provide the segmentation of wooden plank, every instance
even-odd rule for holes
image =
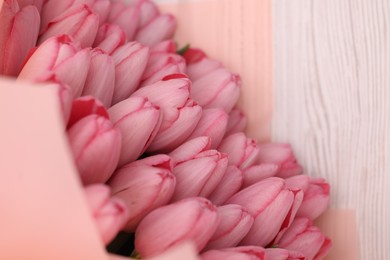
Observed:
[[[390,126],[390,72],[390,2],[386,0],[325,1],[307,0],[274,0],[275,88],[275,100],[272,137],[277,141],[291,142],[306,170],[310,175],[326,177],[330,181],[332,188],[332,207],[356,209],[356,217],[360,243],[360,251],[361,259],[388,259],[390,236],[390,173],[390,140],[389,136]]]

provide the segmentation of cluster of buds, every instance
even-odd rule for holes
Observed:
[[[49,88],[57,94],[66,135],[95,221],[104,243],[108,244],[120,230],[135,232],[135,249],[141,257],[152,257],[188,239],[194,243],[201,259],[322,259],[330,249],[331,241],[311,222],[325,211],[329,204],[329,186],[324,179],[313,179],[304,174],[288,144],[259,144],[244,133],[246,125],[245,116],[236,105],[240,95],[241,79],[218,62],[210,58],[201,50],[190,48],[179,54],[173,40],[176,24],[173,16],[160,13],[155,4],[149,0],[112,1],[108,0],[5,0],[0,13],[0,75],[11,76],[17,80],[35,82],[37,86]]]

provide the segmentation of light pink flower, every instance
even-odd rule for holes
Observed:
[[[122,146],[119,163],[119,167],[135,160],[147,149],[156,136],[160,128],[162,118],[159,107],[149,102],[147,98],[143,97],[131,97],[118,103],[109,109],[110,118],[114,124],[122,133]]]
[[[112,1],[110,0],[95,0],[95,1],[91,6],[91,8],[95,14],[97,14],[99,18],[99,25],[101,25],[105,23],[107,21],[111,8]]]
[[[71,88],[73,97],[75,98],[81,95],[87,76],[90,64],[90,51],[86,49],[81,50],[79,45],[75,43],[72,39],[65,35],[61,35],[47,40],[38,47],[28,60],[24,66],[18,77],[19,79],[28,80],[36,82],[43,82],[51,80],[54,76],[58,82],[67,84]]]
[[[149,23],[160,14],[160,13],[156,5],[153,1],[147,0],[142,0],[137,3],[136,2],[138,1],[132,1],[134,2],[133,4],[137,5],[140,9],[140,13],[139,28],[141,28],[145,26]]]
[[[274,177],[277,173],[279,168],[278,165],[269,163],[264,163],[260,164],[257,164],[247,168],[243,171],[243,183],[242,188],[245,188],[260,181],[270,177]]]
[[[238,74],[234,74],[223,68],[221,68],[213,71],[198,79],[194,80],[191,90],[191,97],[197,102],[204,108],[220,108],[224,109],[226,113],[229,113],[236,104],[240,95],[241,80]]]
[[[214,204],[218,206],[223,204],[232,196],[237,192],[239,191],[242,185],[243,181],[243,175],[242,171],[235,166],[231,165],[227,167],[225,174],[217,186],[213,191],[208,197],[209,200]]]
[[[166,76],[172,74],[181,73],[185,73],[185,62],[183,58],[179,55],[175,53],[161,52],[151,52],[149,60],[143,75],[142,80],[141,87],[144,86],[149,85],[161,80]]]
[[[125,229],[128,231],[134,231],[142,219],[152,210],[168,203],[172,196],[175,186],[175,177],[172,173],[171,162],[169,157],[165,155],[156,155],[158,156],[148,157],[142,160],[136,161],[125,166],[119,169],[109,181],[114,196],[121,198],[129,209],[129,217]]]
[[[99,27],[93,46],[97,48],[99,48],[103,50],[107,53],[111,55],[118,47],[123,45],[126,41],[126,37],[125,33],[121,28],[121,27],[115,24],[105,23]]]
[[[229,114],[229,118],[226,132],[226,136],[239,132],[244,132],[246,127],[247,121],[247,120],[244,113],[240,110],[238,108],[234,108]]]
[[[198,251],[202,250],[217,228],[218,223],[218,219],[216,207],[210,202],[203,198],[196,197],[187,199],[156,209],[149,214],[142,220],[137,229],[135,235],[135,248],[142,258],[157,255],[178,244],[185,241],[190,241],[194,243]]]
[[[170,40],[166,40],[159,43],[150,48],[151,52],[154,53],[175,53],[177,52],[176,45],[175,41],[171,39]]]
[[[207,56],[202,50],[194,48],[190,48],[184,53],[183,57],[185,58],[187,65],[187,74],[191,80],[195,81],[196,80],[215,70],[223,67],[221,63],[218,61],[207,58]]]
[[[91,49],[91,60],[90,65],[85,84],[83,90],[82,95],[92,95],[103,103],[104,106],[109,107],[111,104],[112,99],[115,85],[115,65],[113,60],[111,56],[110,56],[100,49]]]
[[[332,245],[331,240],[324,235],[317,227],[313,226],[311,221],[306,218],[298,218],[294,220],[294,221],[281,238],[276,241],[275,242],[277,246],[283,248],[299,252],[305,255],[306,259],[313,259],[318,260],[322,259],[329,251]]]
[[[297,217],[306,217],[313,220],[320,216],[328,207],[330,202],[330,187],[328,183],[323,179],[311,179],[308,187],[304,194],[304,197],[301,205],[297,213]]]
[[[170,39],[173,37],[176,27],[176,22],[175,18],[171,15],[163,14],[164,15],[159,15],[150,21],[146,23],[143,27],[139,28],[138,32],[136,33],[135,40],[138,41],[144,45],[152,47],[162,41]]]
[[[276,248],[266,248],[266,256],[265,260],[304,260],[306,259],[307,260],[304,255],[299,252],[287,250],[288,249]]]
[[[232,196],[226,203],[241,205],[249,211],[255,219],[255,221],[251,229],[244,239],[241,241],[240,245],[252,245],[265,246],[272,242],[280,230],[285,230],[291,223],[294,218],[303,197],[302,191],[293,191],[286,188],[284,180],[279,178],[272,177],[259,182],[244,189]]]
[[[176,148],[186,140],[192,133],[200,119],[202,111],[201,107],[189,98],[190,82],[187,78],[174,78],[172,79],[160,81],[148,86],[143,87],[136,91],[132,96],[143,96],[148,98],[152,102],[160,107],[163,115],[163,121],[160,129],[156,137],[147,150],[150,152],[169,152]]]
[[[39,13],[40,12],[41,12],[42,7],[43,3],[47,0],[17,0],[18,4],[21,9],[27,6],[32,5],[36,7]]]
[[[108,22],[110,23],[119,25],[125,33],[128,41],[133,41],[135,34],[137,30],[140,17],[140,11],[138,7],[125,3],[125,1],[112,1],[110,13],[108,18]]]
[[[76,165],[77,165],[78,171],[84,184],[100,183],[104,183],[110,178],[116,167],[119,159],[121,144],[121,135],[119,130],[115,128],[109,120],[103,117],[96,115],[90,115],[76,122],[67,132],[70,146],[72,150]]]
[[[143,46],[137,42],[130,42],[117,48],[112,54],[113,59],[116,66],[115,69],[115,87],[113,99],[112,104],[115,104],[127,98],[136,90],[139,85],[142,75],[143,74],[147,64],[149,56],[149,49]]]
[[[254,220],[252,216],[246,209],[239,205],[232,204],[228,204],[217,208],[217,211],[220,222],[214,234],[208,243],[204,250],[216,249],[220,249],[232,247],[236,246],[244,237],[249,231],[253,224]]]
[[[243,246],[239,247],[235,247],[216,250],[210,250],[205,252],[201,254],[201,259],[204,260],[260,260],[277,260],[275,259],[267,259],[266,256],[265,249],[261,247],[253,246]]]
[[[38,11],[36,7],[31,5],[23,7],[19,7],[18,1],[14,0],[6,0],[3,4],[0,13],[0,75],[15,76],[20,72],[23,63],[27,57],[31,48],[35,46],[38,36],[40,19]]]
[[[66,34],[78,41],[83,48],[87,47],[91,47],[95,39],[97,32],[99,24],[99,17],[92,11],[88,5],[74,5],[69,9],[65,11],[55,18],[48,23],[47,27],[44,27],[41,32],[38,41],[39,44],[52,37],[57,36],[62,34]]]
[[[197,126],[189,138],[190,139],[201,136],[206,136],[210,137],[211,141],[211,148],[216,149],[219,145],[224,137],[228,121],[228,116],[223,109],[216,108],[214,109],[204,109],[200,120]]]
[[[298,163],[293,153],[291,146],[288,144],[269,143],[269,144],[260,144],[259,161],[261,163],[271,163],[279,165],[279,171],[277,175],[278,176],[283,178],[287,178],[302,173],[302,167]]]
[[[124,204],[121,200],[116,198],[110,197],[110,188],[102,184],[96,184],[94,185],[86,186],[84,189],[88,205],[89,205],[91,213],[104,244],[107,245],[116,235],[122,228],[126,222],[128,215],[128,211]]]
[[[227,153],[229,157],[229,165],[234,165],[243,170],[253,165],[257,160],[258,155],[259,151],[259,148],[255,140],[246,137],[244,133],[240,132],[229,136],[224,138],[218,148],[219,152]]]
[[[109,116],[107,111],[103,104],[98,100],[92,96],[83,96],[76,99],[74,99],[71,105],[71,111],[69,119],[67,126],[69,128],[72,126],[81,119],[90,115],[98,115],[107,119],[109,119]]]

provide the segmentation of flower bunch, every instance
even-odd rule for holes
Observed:
[[[173,40],[176,24],[174,17],[160,12],[151,0],[62,0],[5,0],[0,13],[0,74],[37,83],[42,87],[51,88],[58,96],[64,127],[79,175],[95,221],[104,243],[108,244],[120,230],[135,232],[135,249],[141,257],[152,257],[185,240],[193,241],[202,259],[322,259],[330,249],[332,243],[312,222],[329,206],[329,186],[324,179],[313,179],[304,174],[289,144],[259,144],[244,133],[246,122],[245,116],[236,105],[240,95],[241,79],[218,62],[210,58],[202,50],[190,48],[178,51]]]

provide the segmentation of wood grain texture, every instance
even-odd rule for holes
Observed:
[[[177,32],[175,38],[182,47],[189,42],[194,47],[202,48],[211,57],[219,60],[232,71],[241,74],[243,84],[239,106],[244,110],[248,118],[249,124],[247,128],[247,133],[258,140],[265,141],[270,139],[273,85],[272,80],[272,47],[271,20],[271,0],[198,0],[175,1],[169,0],[169,4],[161,5],[163,11],[172,13],[176,16],[178,23]],[[167,0],[159,0],[164,4]]]
[[[274,0],[273,8],[275,77],[275,99],[272,135],[274,140],[292,143],[298,157],[310,175],[328,178],[332,188],[332,208],[355,208],[360,244],[360,253],[361,259],[387,260],[390,254],[390,137],[390,2],[386,0],[330,0],[326,1],[312,0]]]

